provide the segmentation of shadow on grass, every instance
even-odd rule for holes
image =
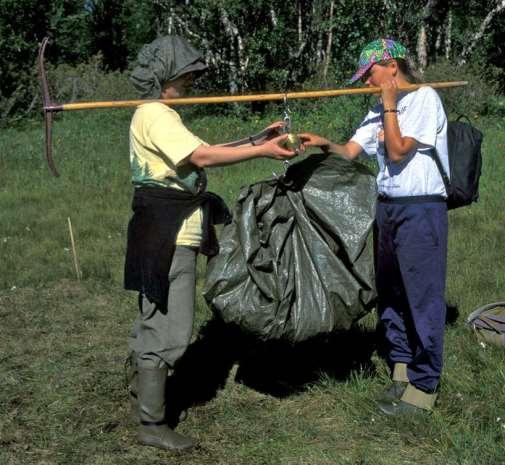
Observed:
[[[452,303],[446,303],[446,326],[454,326],[459,318],[460,314],[459,309],[457,305]]]
[[[376,332],[357,328],[344,332],[317,338],[295,345],[277,341],[263,342],[245,334],[235,327],[228,325],[217,319],[212,319],[202,327],[195,342],[191,344],[176,368],[176,373],[169,381],[167,398],[172,400],[169,416],[172,424],[176,424],[180,412],[192,406],[208,402],[216,396],[219,389],[223,388],[234,364],[238,363],[235,381],[263,393],[282,398],[302,391],[325,375],[338,380],[346,380],[350,375],[352,370],[359,369],[372,374],[376,371],[370,357],[376,349]]]
[[[385,347],[382,343],[381,332],[355,327],[350,330],[316,338],[295,345],[280,341],[261,342],[236,328],[226,324],[215,317],[202,326],[195,342],[190,345],[177,367],[175,376],[169,379],[167,396],[169,409],[167,415],[171,424],[176,425],[181,411],[212,400],[224,386],[234,364],[238,363],[235,381],[263,393],[281,398],[300,392],[319,380],[322,375],[338,380],[347,380],[353,370],[359,370],[371,376],[375,373],[375,367],[371,360],[372,355],[376,350],[378,355],[385,358]],[[457,319],[459,313],[456,306],[448,304],[446,325],[453,325]]]

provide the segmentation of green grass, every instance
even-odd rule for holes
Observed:
[[[2,130],[0,143],[0,464],[135,464],[318,465],[335,464],[372,465],[505,464],[505,350],[487,346],[482,348],[465,325],[465,315],[481,304],[505,299],[505,161],[505,130],[498,122],[484,121],[478,123],[485,132],[484,163],[480,203],[451,213],[447,300],[459,306],[460,318],[447,329],[444,373],[438,407],[432,416],[394,420],[378,415],[373,399],[388,381],[384,362],[374,353],[368,363],[352,361],[352,339],[333,338],[326,342],[294,349],[262,347],[252,361],[239,352],[241,337],[226,337],[209,323],[211,314],[199,297],[193,354],[193,389],[200,400],[179,429],[198,438],[201,449],[184,456],[138,446],[135,442],[135,429],[128,419],[128,406],[123,377],[126,339],[136,311],[135,295],[122,290],[122,268],[131,192],[128,167],[128,127],[130,110],[73,113],[57,120],[54,129],[54,153],[62,178],[51,177],[43,160],[43,123],[30,121],[22,128]],[[338,140],[349,132],[352,100],[340,99],[324,106],[300,105],[294,115],[295,129],[317,130]],[[210,187],[232,204],[240,186],[272,176],[272,171],[282,171],[280,162],[263,161],[209,170]],[[263,128],[272,118],[251,117],[247,122],[230,117],[196,117],[194,111],[187,124],[201,137],[211,143],[234,139]],[[83,280],[75,280],[66,218],[72,219]],[[288,396],[272,397],[265,385],[252,389],[258,371],[266,384],[296,387]],[[249,382],[235,383],[235,374],[249,374]],[[199,265],[199,291],[204,274],[204,260]],[[363,326],[371,327],[374,318],[369,316]]]

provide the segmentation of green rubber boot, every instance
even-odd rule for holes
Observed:
[[[125,362],[125,371],[126,385],[130,406],[130,420],[133,425],[138,425],[140,422],[140,418],[138,398],[138,367],[136,355],[133,351],[132,353],[130,353]],[[186,409],[177,410],[177,421],[173,424],[182,422],[187,419],[188,413]],[[167,416],[171,417],[170,412],[167,412]],[[167,395],[171,395],[169,391]]]
[[[161,449],[177,451],[185,451],[193,448],[196,444],[194,440],[176,432],[167,426],[165,418],[165,390],[168,370],[167,367],[150,369],[138,367],[138,400],[140,419],[140,423],[138,430],[137,439],[141,444],[156,447]]]
[[[138,379],[138,369],[136,353],[132,351],[128,356],[125,362],[125,371],[126,387],[128,392],[128,396],[130,405],[130,419],[132,423],[136,425],[140,423],[140,419],[138,401],[138,385],[137,387]]]

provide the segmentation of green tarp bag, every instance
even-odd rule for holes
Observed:
[[[282,339],[293,342],[299,342],[324,333],[346,329],[373,308],[376,298],[373,257],[373,224],[375,215],[376,189],[375,177],[366,166],[334,156],[312,155],[300,162],[291,165],[283,177],[259,182],[241,189],[234,211],[233,221],[224,227],[220,239],[220,253],[211,259],[208,265],[204,293],[205,298],[212,311],[227,323],[232,323],[264,340]]]
[[[468,316],[467,322],[474,331],[479,340],[488,342],[500,346],[505,347],[505,301],[488,304],[479,308],[473,312]]]

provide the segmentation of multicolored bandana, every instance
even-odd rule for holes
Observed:
[[[406,48],[401,44],[391,39],[379,39],[371,42],[365,46],[360,55],[357,71],[348,82],[353,83],[359,79],[371,68],[373,64],[391,59],[397,59],[395,58],[405,59],[408,53]]]

